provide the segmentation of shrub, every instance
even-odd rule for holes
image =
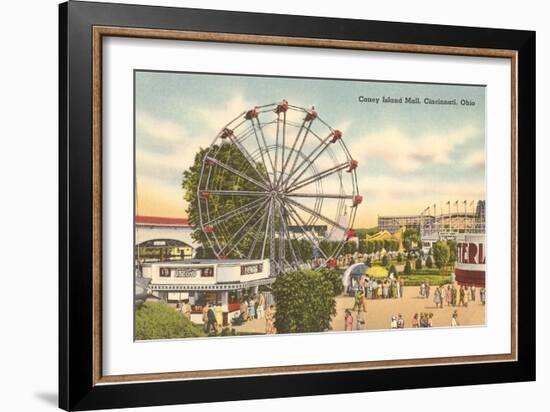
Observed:
[[[412,273],[412,269],[411,264],[409,260],[407,260],[407,261],[404,268],[404,274],[407,275],[411,275]]]
[[[401,253],[398,253],[397,257],[397,261],[398,263],[402,263],[403,259],[403,257]]]
[[[416,259],[415,265],[415,269],[418,270],[422,269],[422,260],[420,257]]]
[[[196,337],[205,336],[201,330],[174,308],[162,303],[154,302],[145,302],[140,309],[136,311],[135,322],[135,336],[137,340],[162,339],[179,338]]]
[[[388,266],[389,262],[389,259],[387,255],[384,255],[382,258],[382,262],[381,262],[383,266]]]
[[[344,291],[344,287],[342,279],[343,273],[338,271],[339,270],[325,268],[321,272],[325,279],[331,283],[333,287],[334,295],[335,296],[341,295]]]
[[[441,269],[449,263],[450,253],[450,249],[446,241],[437,241],[433,246],[433,254],[436,266]]]
[[[426,260],[426,267],[428,268],[432,268],[433,266],[433,262],[431,256],[428,256]]]
[[[283,273],[278,276],[272,287],[274,297],[277,306],[276,310],[275,323],[278,333],[292,333],[321,332],[329,329],[331,319],[336,313],[335,288],[334,284],[325,273],[308,270]]]
[[[395,276],[397,273],[397,271],[395,265],[392,264],[389,269],[388,272],[388,274],[392,274],[392,272]]]

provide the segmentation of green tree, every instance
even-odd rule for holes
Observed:
[[[367,253],[368,247],[368,242],[365,240],[360,240],[359,243],[358,248],[358,252],[362,254],[363,254]]]
[[[357,245],[356,242],[352,241],[346,241],[344,244],[343,249],[344,250],[342,250],[344,254],[351,254],[355,253],[357,249]]]
[[[450,254],[450,250],[447,242],[443,241],[437,241],[433,246],[433,254],[435,263],[438,268],[441,269],[447,265],[449,261]]]
[[[450,265],[454,265],[456,263],[457,259],[456,250],[457,252],[457,242],[454,240],[448,240],[447,243],[448,244],[450,253],[449,258],[449,263]]]
[[[398,263],[402,263],[403,259],[403,255],[400,253],[398,253],[397,257],[397,261]]]
[[[332,269],[324,268],[321,272],[325,279],[329,281],[333,286],[333,290],[334,296],[340,296],[344,291],[344,287],[342,279],[342,272]]]
[[[419,230],[416,228],[410,227],[405,229],[405,231],[403,235],[403,239],[404,241],[408,241],[409,247],[409,248],[413,248],[421,242],[421,238]]]
[[[371,254],[374,253],[375,247],[375,245],[373,241],[367,241],[367,254]]]
[[[422,269],[422,260],[420,257],[416,259],[415,266],[416,270],[418,270]]]
[[[330,329],[331,318],[336,314],[335,288],[334,283],[322,272],[306,270],[289,272],[279,275],[273,284],[272,289],[277,308],[275,322],[278,333],[300,333],[325,331]]]
[[[384,255],[382,258],[382,266],[388,266],[389,262],[389,260],[388,255]]]
[[[391,241],[389,239],[385,239],[383,242],[383,248],[384,248],[386,252],[389,252],[391,248]]]
[[[408,252],[410,251],[412,247],[411,246],[411,241],[406,239],[404,239],[403,242],[403,248],[404,248],[406,252]]]
[[[200,225],[199,211],[197,205],[197,198],[204,188],[205,179],[199,183],[204,159],[209,149],[201,149],[196,153],[193,165],[183,173],[182,187],[185,192],[184,197],[188,205],[186,210],[190,224],[196,229],[192,234],[192,238],[203,247],[202,257],[215,257],[210,244]],[[203,174],[207,175],[211,173],[209,184],[210,188],[214,187],[218,190],[259,190],[255,184],[217,165],[205,163]],[[235,145],[223,145],[212,149],[213,153],[217,151],[216,158],[232,168],[259,179],[259,174],[266,175],[265,170],[259,163],[253,168]],[[217,217],[247,204],[252,200],[250,196],[227,196],[208,194],[208,202],[210,211]],[[222,247],[226,245],[222,242],[229,241],[232,234],[245,224],[254,212],[253,208],[223,222],[223,226],[214,224],[214,233],[219,233],[223,231],[224,235],[218,237]],[[250,236],[241,241],[232,253],[228,254],[228,257],[238,257],[240,252],[250,251],[253,240]],[[257,245],[252,256],[258,258],[261,250],[261,245]],[[203,203],[207,199],[200,198]]]
[[[394,239],[394,240],[391,241],[391,251],[396,252],[400,251],[399,250],[399,241]]]
[[[396,267],[392,264],[391,264],[388,270],[388,274],[392,274],[392,272],[395,276],[397,273]]]
[[[433,262],[431,256],[428,256],[426,260],[426,267],[431,269],[433,266]]]
[[[407,275],[411,275],[412,273],[412,268],[411,263],[408,259],[405,264],[404,270],[404,274]]]
[[[135,317],[136,335],[137,340],[163,339],[195,337],[206,336],[200,329],[183,316],[181,312],[172,307],[162,303],[146,301],[140,309],[136,311]]]

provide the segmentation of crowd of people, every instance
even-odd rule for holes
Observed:
[[[475,285],[468,286],[452,284],[450,285],[442,285],[435,288],[433,300],[437,308],[443,308],[444,304],[447,306],[457,307],[456,306],[468,307],[469,302],[475,302],[476,300],[477,290]],[[420,296],[426,299],[430,297],[431,286],[427,282],[421,284],[419,292]],[[486,290],[483,286],[479,291],[480,300],[483,305],[485,305],[486,299]]]

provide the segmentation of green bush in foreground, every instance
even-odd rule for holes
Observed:
[[[206,336],[201,330],[174,308],[165,304],[154,302],[145,302],[140,309],[136,311],[135,322],[135,338],[138,340],[163,339],[178,338],[199,337]]]
[[[321,332],[329,329],[332,316],[336,315],[335,289],[334,280],[326,274],[309,270],[284,273],[278,276],[272,287],[274,298],[277,303],[275,324],[278,333],[290,333]]]

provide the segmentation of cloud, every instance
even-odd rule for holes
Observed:
[[[161,118],[144,111],[139,111],[136,116],[136,161],[137,173],[141,176],[159,179],[180,179],[182,172],[190,167],[193,163],[195,154],[200,148],[209,146],[214,137],[207,133],[190,135],[185,125],[174,121]]]
[[[234,93],[233,97],[229,100],[222,102],[215,108],[211,106],[198,106],[194,109],[196,113],[204,122],[208,131],[212,133],[212,141],[214,138],[215,134],[221,130],[225,125],[237,117],[241,113],[252,108],[254,104],[248,101],[239,93]]]
[[[361,138],[354,139],[350,144],[350,150],[359,160],[367,163],[371,160],[381,160],[390,168],[399,172],[413,172],[427,165],[441,165],[450,164],[456,161],[453,157],[453,152],[457,147],[466,143],[480,134],[480,130],[472,126],[466,126],[446,133],[430,133],[417,136],[411,136],[396,128],[388,128],[379,132],[370,133]]]
[[[477,151],[477,152],[472,153],[466,157],[462,163],[467,167],[477,169],[483,169],[485,166],[485,153],[481,151]]]
[[[415,178],[376,177],[362,180],[360,183],[360,192],[366,199],[368,204],[369,197],[374,199],[377,203],[381,202],[406,204],[413,201],[424,201],[430,204],[449,200],[454,201],[459,200],[459,201],[485,198],[485,186],[482,180],[474,182],[467,181],[461,182],[452,181],[450,182],[435,182],[429,179]]]

